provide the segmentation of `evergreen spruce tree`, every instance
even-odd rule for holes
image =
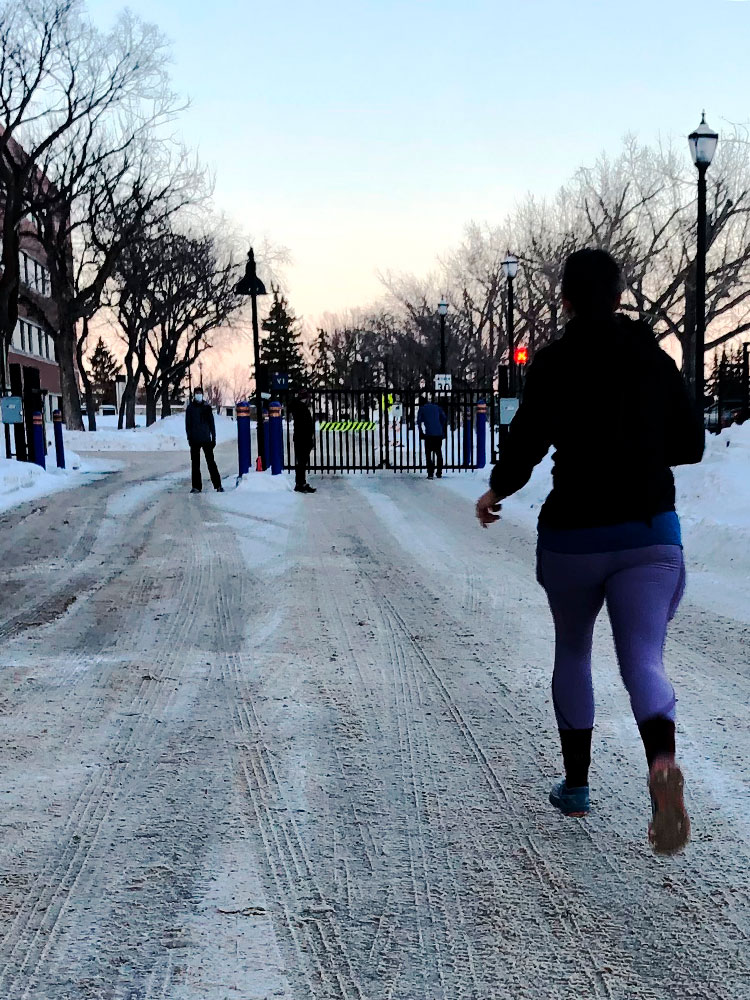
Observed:
[[[104,343],[100,336],[89,361],[89,369],[93,391],[99,403],[116,403],[115,377],[120,370],[120,365]]]
[[[318,335],[312,347],[313,355],[312,376],[316,385],[320,387],[332,387],[334,378],[334,370],[332,350],[328,336],[323,329],[318,329]]]
[[[304,360],[301,336],[298,321],[289,307],[287,300],[278,287],[272,287],[273,301],[269,314],[262,324],[262,329],[266,335],[261,341],[260,360],[266,371],[269,381],[274,373],[284,374],[288,376],[290,389],[298,389],[308,383],[308,371]]]

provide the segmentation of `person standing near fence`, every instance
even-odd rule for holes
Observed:
[[[197,386],[193,394],[193,398],[186,408],[185,415],[186,432],[191,454],[192,480],[191,494],[200,493],[202,489],[202,480],[200,463],[202,451],[205,456],[206,463],[212,484],[217,492],[224,492],[221,477],[215,461],[214,450],[216,443],[216,435],[215,422],[212,407],[205,401],[202,388]]]
[[[562,276],[563,304],[570,319],[561,338],[538,353],[528,372],[525,393],[487,491],[477,503],[477,516],[484,528],[499,519],[500,501],[522,488],[550,447],[555,447],[553,488],[540,512],[536,575],[547,594],[555,628],[555,652],[552,691],[566,777],[552,788],[549,801],[568,817],[589,813],[589,771],[595,710],[591,671],[592,634],[597,616],[606,601],[620,670],[645,750],[652,807],[649,837],[656,853],[671,854],[681,850],[689,839],[690,825],[683,799],[683,774],[675,759],[675,693],[663,665],[663,650],[667,629],[684,592],[685,571],[671,466],[700,462],[704,446],[704,424],[673,361],[658,345],[649,326],[617,314],[623,285],[618,265],[604,250],[581,250],[568,257]]]
[[[443,470],[443,457],[442,450],[447,431],[447,417],[445,411],[434,402],[429,402],[425,396],[420,401],[417,420],[420,436],[424,440],[427,466],[427,479],[432,480],[437,469],[437,477],[441,479]]]
[[[315,425],[313,416],[309,408],[309,392],[301,388],[292,399],[290,406],[290,411],[293,422],[293,437],[295,460],[295,491],[307,494],[314,494],[317,490],[306,482],[307,470],[314,441]]]

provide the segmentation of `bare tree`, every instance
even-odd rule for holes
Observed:
[[[177,108],[165,75],[165,42],[157,30],[125,12],[110,33],[103,34],[85,18],[80,0],[5,0],[0,11],[0,176],[4,204],[3,227],[3,273],[0,279],[0,332],[7,343],[16,324],[18,304],[18,233],[21,220],[30,213],[41,226],[41,237],[48,252],[54,304],[37,303],[60,328],[57,347],[67,425],[82,428],[75,372],[75,322],[93,316],[120,245],[107,246],[96,275],[88,277],[85,288],[76,285],[72,264],[73,234],[85,217],[78,200],[99,212],[125,183],[142,204],[154,198],[154,189],[145,190],[137,169],[145,160],[133,148],[147,149],[149,128],[169,120]],[[120,244],[129,237],[120,232]]]
[[[208,234],[193,236],[177,232],[163,225],[157,235],[139,244],[131,244],[118,260],[115,279],[118,320],[126,346],[125,367],[133,388],[128,398],[135,399],[135,387],[141,380],[145,390],[148,425],[156,420],[157,399],[161,399],[161,416],[170,415],[172,395],[196,360],[211,346],[210,334],[220,328],[227,328],[242,304],[234,289],[238,276],[238,265],[231,255],[224,255],[215,236]]]

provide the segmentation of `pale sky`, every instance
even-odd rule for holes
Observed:
[[[378,269],[428,273],[439,255],[457,243],[468,220],[498,222],[528,190],[546,195],[603,150],[616,152],[625,133],[634,132],[644,141],[688,135],[706,108],[708,122],[719,132],[729,123],[750,121],[750,3],[742,0],[514,0],[193,0],[130,0],[129,8],[160,26],[174,44],[173,82],[193,103],[181,120],[182,133],[216,172],[216,206],[247,230],[288,247],[294,260],[286,273],[291,305],[304,319],[365,305],[381,296]],[[105,28],[123,5],[115,0],[88,0],[93,18]]]

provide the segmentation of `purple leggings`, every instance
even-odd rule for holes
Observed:
[[[668,623],[675,613],[685,589],[685,573],[682,549],[677,545],[654,545],[639,548],[606,553],[580,554],[563,554],[540,549],[538,553],[538,578],[547,594],[555,625],[556,644],[552,692],[559,729],[591,729],[594,722],[594,698],[591,671],[592,638],[595,621],[606,599],[621,675],[629,695],[637,724],[656,716],[675,719],[675,693],[663,666],[663,648]]]

